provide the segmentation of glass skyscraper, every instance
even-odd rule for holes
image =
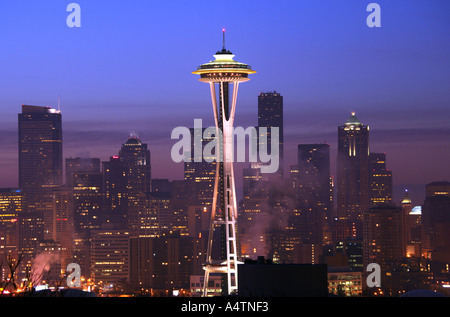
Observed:
[[[283,123],[283,96],[276,91],[270,92],[260,93],[258,97],[258,128],[267,128],[267,150],[269,154],[271,150],[271,146],[272,128],[279,128],[279,158],[280,166],[277,172],[283,175],[284,153],[284,149],[283,145],[284,141],[283,134],[284,134]],[[261,129],[259,135],[259,143],[261,136]]]
[[[19,117],[19,187],[24,190],[44,188],[62,184],[62,126],[61,113],[50,107],[33,106],[23,105],[22,112]]]
[[[362,221],[364,212],[368,211],[369,201],[369,187],[368,183],[369,179],[368,171],[369,149],[369,127],[361,123],[353,112],[349,119],[342,125],[338,127],[337,179],[337,207],[338,229],[337,234],[339,239],[355,238],[362,239]]]

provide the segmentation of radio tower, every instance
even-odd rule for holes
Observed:
[[[204,266],[205,273],[203,295],[207,297],[207,289],[211,273],[222,273],[224,278],[222,289],[223,295],[236,293],[238,288],[237,264],[238,264],[236,243],[237,245],[236,232],[237,210],[233,163],[233,128],[239,84],[250,80],[247,75],[256,73],[248,65],[234,61],[234,55],[225,48],[225,29],[223,29],[223,48],[214,55],[215,60],[200,66],[193,73],[201,76],[199,81],[209,83],[210,87],[217,135],[222,137],[217,139],[218,151],[216,155],[217,161],[216,168],[214,194],[211,212],[211,219],[207,249],[207,257]],[[221,259],[213,259],[212,254],[215,229],[220,229],[220,237]]]

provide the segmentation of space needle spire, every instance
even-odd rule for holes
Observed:
[[[225,40],[225,33],[226,31],[224,27],[222,31],[223,31],[223,51],[227,50],[226,49]]]
[[[225,49],[225,29],[223,29],[223,49],[214,55],[215,60],[201,65],[192,73],[200,76],[199,82],[209,83],[210,88],[216,129],[217,143],[220,149],[217,151],[214,190],[206,260],[204,266],[205,274],[203,296],[207,296],[207,289],[209,282],[210,274],[222,274],[223,278],[222,289],[223,296],[238,292],[238,274],[237,241],[236,235],[237,209],[233,162],[232,154],[233,150],[233,129],[239,84],[250,80],[247,75],[256,73],[250,66],[234,60],[235,55]],[[212,254],[214,248],[221,251],[221,258],[213,259]],[[214,230],[220,230],[220,239],[213,239],[218,236],[214,234]],[[214,244],[220,242],[219,246]]]

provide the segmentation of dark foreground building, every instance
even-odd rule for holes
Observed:
[[[327,266],[324,264],[276,264],[269,263],[259,260],[246,263],[238,266],[238,274],[239,278],[238,282],[239,296],[243,297],[328,297],[327,271]]]

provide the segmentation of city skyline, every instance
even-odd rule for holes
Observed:
[[[0,93],[4,122],[0,128],[0,252],[4,265],[0,265],[0,295],[20,296],[39,294],[71,296],[95,296],[200,297],[219,296],[258,297],[413,296],[418,291],[444,297],[450,295],[450,174],[449,121],[450,45],[445,42],[450,26],[444,16],[449,3],[412,0],[409,6],[384,0],[370,4],[355,0],[322,3],[290,0],[276,5],[267,0],[205,4],[136,2],[132,4],[82,1],[68,4],[29,4],[21,0],[0,5],[0,28],[7,26],[11,32],[4,35],[5,52]],[[278,165],[267,173],[267,155]],[[251,134],[242,143],[242,127]],[[245,148],[249,156],[242,162],[241,149]],[[250,143],[257,141],[258,159]],[[67,289],[55,287],[66,279]]]
[[[444,39],[450,28],[444,13],[449,4],[444,1],[429,3],[413,1],[406,5],[381,1],[383,23],[381,28],[371,29],[365,24],[367,4],[360,1],[322,3],[290,1],[274,6],[267,2],[241,2],[242,11],[233,15],[227,14],[220,3],[205,8],[199,4],[178,3],[172,7],[141,2],[135,7],[120,4],[108,5],[104,2],[89,3],[78,1],[82,9],[82,28],[70,29],[65,24],[65,5],[17,3],[2,4],[0,28],[8,30],[2,44],[9,47],[4,56],[0,100],[5,122],[2,128],[1,187],[17,187],[17,132],[16,116],[22,104],[58,107],[58,97],[64,118],[64,157],[89,156],[104,160],[117,151],[127,135],[136,131],[154,152],[153,164],[159,167],[154,177],[175,179],[183,177],[183,165],[170,162],[170,130],[177,126],[192,126],[194,118],[202,118],[212,126],[209,100],[204,88],[193,83],[190,77],[191,65],[196,65],[221,47],[221,29],[227,28],[227,45],[230,49],[239,48],[240,59],[251,61],[261,74],[240,94],[237,125],[248,126],[257,124],[257,94],[277,90],[284,96],[285,114],[285,165],[295,163],[297,143],[327,143],[331,145],[333,175],[337,145],[336,127],[344,122],[351,111],[355,111],[360,119],[371,126],[371,151],[388,153],[388,168],[394,171],[394,184],[422,186],[450,174],[445,158],[449,156],[448,141],[448,112],[445,108],[449,98],[447,88],[449,79],[448,44]],[[190,14],[214,14],[212,22],[192,23]],[[32,15],[40,18],[38,25],[33,25]],[[247,21],[241,21],[242,14],[250,15]],[[169,107],[177,111],[163,113]]]

